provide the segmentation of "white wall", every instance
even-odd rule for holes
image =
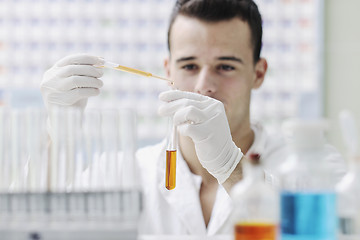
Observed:
[[[345,153],[345,147],[342,140],[342,137],[338,123],[338,114],[344,108],[351,110],[354,114],[359,128],[360,128],[360,13],[360,0],[325,0],[325,94],[325,116],[332,120],[332,127],[329,136],[331,143],[335,145],[341,152]],[[357,133],[360,134],[360,129]]]

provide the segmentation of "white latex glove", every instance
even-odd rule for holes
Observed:
[[[198,158],[204,168],[217,179],[220,184],[224,183],[231,174],[241,159],[243,155],[240,149],[233,142],[228,122],[223,104],[218,100],[202,95],[190,92],[186,92],[177,90],[172,90],[161,93],[158,98],[166,103],[159,107],[159,114],[163,116],[173,116],[173,122],[178,128],[181,135],[188,136],[193,140]]]
[[[70,106],[77,107],[84,111],[85,105],[86,107],[88,97],[99,95],[99,88],[101,88],[103,84],[99,78],[103,75],[103,70],[92,65],[97,65],[99,66],[103,64],[104,60],[98,57],[84,54],[77,54],[68,56],[60,60],[43,75],[41,86],[42,95],[47,109],[50,110],[52,106]]]

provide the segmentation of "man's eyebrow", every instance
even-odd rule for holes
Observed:
[[[176,60],[177,63],[185,61],[194,60],[197,58],[193,56],[189,56],[191,57],[183,57]]]
[[[219,60],[223,60],[236,61],[241,63],[244,64],[244,61],[240,58],[239,58],[232,56],[222,56],[224,57],[220,57],[216,58]]]

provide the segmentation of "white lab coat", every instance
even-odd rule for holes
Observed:
[[[144,196],[143,210],[139,228],[139,234],[174,235],[196,235],[211,236],[221,234],[232,234],[232,226],[228,219],[233,209],[233,204],[228,194],[221,185],[218,188],[216,198],[210,220],[207,229],[203,217],[199,197],[199,193],[202,180],[200,176],[195,175],[190,171],[179,150],[177,157],[176,188],[170,191],[165,188],[165,164],[166,142],[164,141],[156,145],[143,148],[138,150],[137,156],[140,172],[140,176],[141,184]],[[253,143],[247,154],[256,153],[260,154],[266,166],[277,165],[287,158],[288,151],[281,137],[268,136],[259,124],[255,124],[251,126],[255,133],[255,138]],[[341,175],[344,174],[344,166],[341,156],[333,149],[329,147],[329,152],[332,160]]]

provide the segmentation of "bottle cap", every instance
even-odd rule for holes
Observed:
[[[289,142],[291,146],[297,150],[312,150],[322,148],[325,142],[324,132],[328,127],[328,122],[325,120],[303,120],[297,119],[295,120],[289,120],[283,124],[283,129],[285,136],[289,136]]]

